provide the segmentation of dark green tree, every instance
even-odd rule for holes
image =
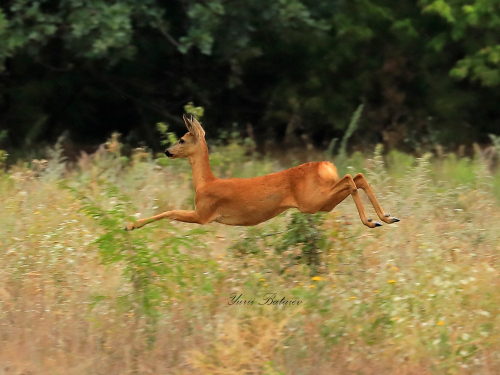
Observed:
[[[500,50],[496,23],[500,15],[499,6],[492,0],[461,1],[327,0],[230,1],[226,0],[119,0],[12,0],[0,4],[0,126],[8,131],[8,140],[11,147],[29,150],[41,141],[54,142],[63,131],[69,130],[71,139],[84,144],[98,144],[115,129],[125,134],[125,141],[133,143],[144,141],[154,147],[160,147],[154,125],[160,121],[169,122],[173,131],[184,132],[180,116],[186,103],[191,102],[206,109],[205,123],[210,137],[238,122],[243,130],[248,122],[252,123],[258,140],[284,138],[285,134],[305,133],[317,143],[327,145],[333,137],[341,138],[356,107],[365,104],[358,131],[353,134],[351,144],[360,146],[384,141],[388,149],[395,147],[411,150],[438,142],[453,146],[499,130],[498,94]]]

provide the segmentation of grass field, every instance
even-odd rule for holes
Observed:
[[[50,160],[19,163],[0,175],[0,374],[383,374],[497,374],[500,367],[500,280],[498,255],[500,248],[499,176],[491,176],[480,159],[460,159],[451,154],[438,159],[419,158],[393,152],[382,158],[380,148],[372,155],[357,154],[337,161],[341,173],[364,173],[385,210],[402,221],[371,230],[362,225],[351,197],[334,210],[310,221],[321,240],[315,246],[321,251],[319,265],[307,266],[308,234],[300,235],[305,218],[290,211],[254,228],[230,227],[214,223],[207,226],[161,221],[129,233],[122,230],[130,216],[145,217],[170,209],[190,209],[194,195],[189,161],[152,158],[145,150],[136,150],[129,159],[121,155],[119,143],[109,142],[107,151],[83,158],[66,170],[57,149]],[[249,177],[276,171],[298,163],[244,155],[244,147],[233,144],[216,148],[210,157],[215,175],[222,177]],[[301,301],[298,305],[259,305],[266,293],[276,293],[275,300]],[[232,304],[231,295],[241,295],[240,300],[255,300],[254,305]],[[365,195],[361,193],[368,213],[377,218]],[[322,154],[312,154],[308,160],[323,160]],[[291,223],[292,217],[302,225],[295,229]]]

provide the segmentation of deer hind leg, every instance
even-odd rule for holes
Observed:
[[[169,211],[147,218],[139,220],[134,223],[129,223],[125,228],[127,231],[140,228],[141,227],[152,222],[166,218],[173,220],[190,223],[195,223],[204,224],[209,221],[201,218],[199,214],[195,211],[191,211],[173,210],[174,211]]]
[[[395,217],[391,217],[391,215],[385,213],[377,199],[374,194],[373,191],[362,173],[358,173],[354,178],[354,181],[358,189],[363,189],[368,197],[374,208],[379,218],[383,221],[388,224],[389,224],[401,221]]]
[[[364,225],[370,228],[378,227],[382,225],[381,223],[368,218],[357,189],[357,187],[352,176],[348,174],[339,180],[333,187],[329,194],[329,198],[325,204],[321,209],[321,211],[330,211],[337,205],[344,200],[347,196],[352,195],[354,201],[356,205],[360,218]]]

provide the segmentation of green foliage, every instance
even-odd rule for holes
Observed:
[[[132,38],[134,33],[133,22],[143,25],[148,23],[156,24],[160,22],[163,11],[157,7],[153,0],[148,0],[138,3],[131,0],[122,1],[115,3],[104,0],[94,1],[87,0],[79,1],[58,1],[51,12],[46,0],[31,2],[24,0],[15,0],[10,3],[9,9],[9,19],[1,8],[0,11],[0,35],[4,41],[0,45],[0,68],[5,69],[4,62],[6,58],[14,55],[21,49],[36,57],[57,33],[62,37],[65,48],[77,58],[100,59],[106,59],[113,65],[123,58],[132,58],[137,50],[132,44]]]
[[[123,264],[123,273],[130,281],[133,287],[130,303],[139,307],[134,311],[139,317],[142,313],[152,318],[158,314],[156,309],[163,301],[161,295],[170,289],[165,277],[173,274],[177,279],[177,272],[182,272],[173,261],[179,257],[181,248],[189,249],[195,246],[204,246],[204,244],[195,237],[206,232],[200,229],[190,230],[186,235],[166,237],[158,249],[153,249],[151,235],[153,227],[147,227],[135,232],[128,232],[124,230],[124,224],[134,219],[127,212],[131,204],[131,199],[121,193],[117,187],[105,181],[100,181],[99,186],[103,187],[104,202],[100,205],[82,192],[64,184],[60,185],[69,190],[81,205],[80,211],[98,221],[99,225],[103,232],[95,241],[98,247],[101,261],[103,265]]]
[[[343,136],[338,154],[335,160],[335,163],[338,169],[342,171],[346,168],[347,154],[347,143],[349,139],[359,126],[359,120],[364,107],[362,103],[353,114],[350,121],[346,131]],[[337,139],[333,139],[329,145],[328,152],[332,153]]]
[[[266,249],[273,246],[271,245],[276,242],[276,239],[270,238],[273,236],[278,235],[282,232],[268,233],[266,229],[257,226],[255,227],[250,227],[246,230],[246,234],[238,239],[236,242],[231,245],[229,249],[235,254],[242,257],[246,256],[250,254],[255,255],[261,255],[264,249]]]
[[[448,181],[452,181],[457,184],[473,186],[476,180],[475,170],[474,163],[468,158],[458,158],[455,154],[451,153],[442,161],[442,166],[439,174],[439,178],[443,178]]]
[[[193,102],[192,104],[191,102],[184,106],[184,109],[187,114],[191,114],[195,116],[196,119],[201,122],[201,118],[203,117],[204,113],[204,108],[202,107],[194,107]]]
[[[347,143],[349,139],[358,127],[359,123],[359,120],[361,116],[364,106],[362,103],[353,114],[342,140],[340,147],[339,153],[339,157],[344,158],[347,156]]]
[[[304,264],[309,266],[310,275],[314,276],[318,274],[321,261],[321,253],[328,252],[330,244],[322,227],[325,217],[325,213],[319,213],[312,215],[306,214],[296,211],[291,216],[285,230],[280,231],[275,227],[273,232],[269,233],[269,228],[265,228],[258,226],[248,228],[244,236],[240,237],[236,242],[231,245],[229,249],[235,254],[241,257],[247,257],[251,255],[261,257],[266,253],[268,249],[274,249],[277,255],[282,255],[286,263],[280,266],[281,272],[297,265]]]
[[[213,34],[221,22],[220,16],[225,15],[225,9],[220,0],[211,0],[205,4],[197,3],[193,3],[190,7],[187,13],[188,17],[193,21],[193,27],[190,27],[187,35],[179,39],[180,44],[179,49],[182,53],[186,53],[190,48],[194,46],[198,47],[203,54],[210,55],[212,51],[212,47],[214,42]]]
[[[456,66],[451,69],[450,75],[459,79],[470,78],[479,82],[485,86],[498,86],[500,82],[500,47],[494,38],[500,25],[500,21],[498,16],[500,9],[495,1],[472,1],[427,0],[420,2],[425,5],[422,11],[437,14],[445,19],[450,25],[448,40],[455,43],[462,42],[465,47],[466,56],[457,61]],[[471,41],[468,37],[472,32],[480,36]],[[442,42],[440,50],[444,46]]]
[[[262,53],[259,49],[251,46],[252,31],[256,27],[251,25],[258,20],[253,19],[254,11],[259,11],[261,19],[265,22],[273,22],[276,26],[270,25],[270,30],[281,32],[285,31],[289,28],[312,28],[322,30],[328,30],[330,26],[323,20],[318,20],[313,17],[310,9],[300,0],[283,0],[276,2],[257,1],[247,2],[245,11],[239,4],[225,3],[220,0],[211,0],[203,2],[191,2],[186,14],[191,22],[187,35],[179,39],[180,44],[179,49],[184,54],[192,47],[197,47],[204,55],[212,55],[216,36],[226,41],[217,47],[232,55],[236,60],[231,63],[237,65],[237,60],[258,56]],[[225,22],[232,19],[237,18],[233,21],[243,21],[233,26],[237,32],[225,35],[220,34],[221,27],[226,26]],[[231,48],[237,48],[230,53]]]
[[[264,175],[270,173],[275,165],[275,162],[271,161],[269,157],[265,157],[257,162],[255,150],[256,145],[254,141],[248,137],[244,138],[234,122],[231,129],[219,131],[218,139],[213,142],[210,155],[210,163],[215,174],[221,178],[235,177],[242,178],[246,178],[258,175]]]
[[[161,145],[166,148],[170,147],[178,141],[178,139],[175,133],[173,132],[168,132],[169,125],[165,123],[161,122],[160,122],[158,123],[157,124],[157,129],[160,134],[161,139],[160,142]]]
[[[289,261],[292,263],[306,263],[310,268],[310,274],[315,276],[318,272],[318,267],[320,263],[320,252],[327,250],[329,244],[321,226],[323,223],[325,214],[321,212],[313,215],[304,214],[297,211],[292,214],[291,222],[288,223],[286,232],[282,237],[281,242],[276,248],[277,253],[282,253],[285,251],[290,251]]]
[[[414,156],[403,153],[396,150],[392,150],[386,155],[387,167],[389,170],[391,175],[395,177],[403,177],[407,172],[409,170],[414,166],[416,160]]]
[[[175,144],[179,140],[174,132],[168,132],[169,125],[165,123],[161,122],[157,124],[157,130],[160,134],[160,143],[163,148],[164,149],[168,148]],[[166,156],[164,152],[160,152],[157,156],[158,157],[157,161],[160,166],[167,166],[173,162]]]
[[[169,121],[170,130],[180,134],[184,129],[179,115],[184,111],[193,114],[218,131],[232,132],[233,122],[243,126],[249,121],[256,130],[257,142],[281,140],[286,125],[293,122],[314,141],[350,138],[349,121],[361,100],[365,106],[358,139],[372,144],[383,139],[387,149],[399,148],[411,151],[430,148],[425,141],[434,125],[438,143],[455,146],[494,131],[498,126],[496,103],[500,100],[497,88],[500,82],[500,50],[496,38],[500,10],[494,1],[439,0],[405,1],[371,0],[342,2],[291,0],[270,1],[174,0],[167,2],[123,0],[74,0],[38,1],[15,0],[0,4],[0,69],[10,79],[2,81],[0,89],[1,122],[9,131],[9,148],[36,147],[41,141],[54,142],[55,136],[68,127],[76,141],[96,144],[102,135],[97,129],[109,134],[118,126],[131,132],[125,135],[127,143],[145,142],[155,150],[161,146],[154,127],[158,121]],[[328,158],[334,154],[335,141],[331,141],[327,151]],[[457,85],[457,79],[471,82]]]
[[[168,132],[169,124],[160,121],[157,125],[157,130],[160,134],[160,143],[163,148],[168,148],[174,145],[178,140],[178,138],[175,132]],[[204,107],[194,107],[192,103],[188,103],[188,104],[184,106],[184,111],[189,115],[194,115],[199,122],[203,116],[204,112]],[[161,152],[158,160],[159,164],[164,166],[168,165],[171,161]]]

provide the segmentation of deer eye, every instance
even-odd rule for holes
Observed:
[[[180,139],[179,142],[181,144],[185,143],[186,142],[182,139]]]

